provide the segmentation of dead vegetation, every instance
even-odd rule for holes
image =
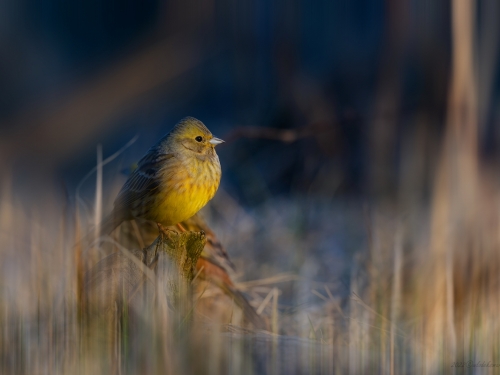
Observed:
[[[474,0],[451,1],[453,53],[443,137],[431,133],[428,112],[417,113],[412,119],[414,132],[402,134],[400,168],[395,184],[386,168],[395,145],[401,83],[391,74],[402,54],[400,39],[408,27],[396,17],[391,18],[388,62],[380,74],[380,87],[369,138],[372,165],[369,185],[375,198],[368,204],[349,204],[345,198],[310,196],[270,199],[256,209],[243,208],[222,188],[205,213],[213,232],[230,254],[236,270],[226,267],[234,286],[264,323],[262,329],[256,329],[231,295],[203,274],[208,268],[197,267],[203,242],[214,237],[191,234],[150,235],[140,224],[125,224],[115,238],[105,238],[100,246],[86,248],[73,245],[91,228],[104,199],[101,185],[97,184],[95,209],[82,210],[80,201],[73,210],[57,189],[37,191],[36,200],[19,192],[9,173],[3,174],[0,191],[0,374],[194,373],[226,374],[299,373],[497,373],[497,368],[480,364],[500,365],[500,251],[500,190],[497,164],[481,159],[480,137],[495,68],[494,37],[478,40]],[[232,137],[262,138],[290,142],[310,137],[323,128],[313,119],[306,128],[280,130],[257,127],[233,131]],[[70,108],[92,108],[93,84],[61,115],[56,111],[40,118],[40,132],[52,133],[76,113]],[[150,71],[145,82],[121,94],[117,105],[157,86],[155,70]],[[77,144],[115,113],[102,108],[84,135],[76,135]],[[310,186],[336,186],[327,168]],[[104,83],[105,89],[140,62],[135,59]],[[333,113],[320,104],[297,108],[304,112]],[[163,43],[146,54],[164,61]],[[56,134],[53,142],[44,143],[43,147],[54,147],[61,134]],[[187,48],[189,66],[198,62]],[[399,2],[389,2],[397,16]],[[52,156],[66,155],[69,145]],[[167,82],[171,77],[165,72],[160,81]],[[185,69],[175,64],[171,73]],[[319,146],[332,149],[328,141]],[[16,130],[12,139],[22,136]]]

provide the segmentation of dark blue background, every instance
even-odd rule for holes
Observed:
[[[271,140],[239,139],[220,148],[225,187],[248,204],[258,203],[275,194],[334,194],[326,189],[311,190],[310,184],[321,170],[326,176],[340,175],[341,184],[334,193],[353,195],[369,193],[374,179],[389,179],[381,193],[390,194],[398,179],[398,166],[402,147],[401,140],[420,126],[428,127],[426,138],[439,139],[442,132],[450,67],[450,8],[448,2],[434,1],[355,0],[337,1],[177,1],[16,1],[3,2],[0,18],[0,132],[7,134],[24,114],[58,100],[121,61],[140,52],[145,46],[174,36],[183,43],[194,43],[202,56],[197,66],[150,93],[147,100],[75,148],[73,153],[53,165],[56,174],[72,187],[95,163],[95,145],[102,142],[106,158],[136,134],[141,138],[111,167],[118,171],[138,158],[182,117],[189,115],[200,118],[217,136],[224,137],[236,127],[254,125],[295,130],[318,122],[324,124],[317,137],[307,137],[291,144]],[[371,175],[374,139],[385,116],[394,125],[388,155],[378,161],[389,174]],[[493,110],[483,133],[484,154],[496,154],[495,114]],[[379,110],[379,99],[396,88],[397,108],[387,113]],[[413,119],[423,113],[431,119],[427,125],[417,125]],[[267,193],[254,186],[261,178]],[[31,124],[25,124],[28,137]]]

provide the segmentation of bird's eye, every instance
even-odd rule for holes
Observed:
[[[200,136],[198,136],[194,139],[198,142],[202,142],[203,138]]]

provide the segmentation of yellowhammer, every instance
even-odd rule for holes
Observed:
[[[219,159],[215,151],[215,146],[223,142],[221,139],[215,138],[202,122],[192,117],[187,117],[179,122],[173,129],[148,151],[146,155],[139,161],[138,166],[126,181],[114,203],[114,208],[112,212],[101,224],[101,233],[109,234],[124,221],[136,218],[145,219],[167,226],[175,225],[195,215],[213,197],[219,186],[221,175],[221,169]]]

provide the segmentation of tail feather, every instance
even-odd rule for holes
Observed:
[[[120,225],[123,220],[119,218],[120,217],[113,212],[105,217],[99,224],[99,233],[97,239],[101,238],[104,235],[108,235],[116,229]],[[95,236],[95,230],[91,230],[82,238],[82,242],[86,243],[93,244],[96,239]]]
[[[100,228],[100,235],[108,235],[112,232],[120,225],[123,220],[119,218],[120,217],[113,212],[112,213],[105,217],[105,219],[99,224]]]

